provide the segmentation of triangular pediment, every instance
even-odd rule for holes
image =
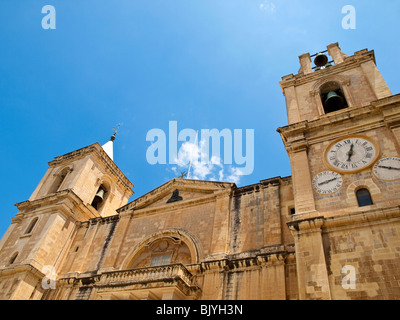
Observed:
[[[197,200],[205,199],[208,197],[212,197],[222,192],[229,192],[237,186],[233,183],[209,181],[180,179],[173,179],[157,188],[134,200],[118,210],[120,212],[142,209],[147,209],[169,206],[184,205]]]

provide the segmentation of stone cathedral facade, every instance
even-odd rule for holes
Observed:
[[[64,300],[155,299],[199,300],[338,299],[400,299],[400,95],[393,96],[376,66],[374,52],[366,49],[347,56],[336,42],[317,55],[304,54],[299,57],[300,67],[298,74],[284,76],[280,83],[286,102],[288,125],[278,129],[290,159],[292,176],[266,179],[252,185],[237,188],[235,183],[174,179],[129,203],[133,185],[112,160],[112,140],[102,147],[97,143],[58,157],[49,163],[48,170],[29,199],[16,205],[19,210],[0,243],[0,299]]]

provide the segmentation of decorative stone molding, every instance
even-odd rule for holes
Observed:
[[[146,237],[136,245],[134,247],[124,260],[121,266],[121,269],[125,269],[129,268],[137,256],[144,250],[148,247],[149,243],[153,242],[158,239],[166,237],[175,237],[179,239],[185,243],[189,249],[191,256],[192,264],[199,264],[200,256],[203,250],[200,241],[196,237],[189,232],[185,230],[178,228],[172,228],[166,230],[154,233],[151,235]]]
[[[278,128],[276,132],[280,133],[282,139],[289,154],[294,152],[298,152],[307,151],[309,146],[308,142],[306,138],[305,134],[308,128],[308,121],[303,121],[298,123]]]
[[[294,237],[296,237],[296,236],[304,233],[321,232],[324,222],[325,218],[323,217],[317,217],[313,218],[293,221],[287,223],[288,227]]]
[[[96,214],[89,210],[83,203],[82,199],[71,189],[66,189],[45,197],[30,201],[25,201],[20,203],[14,204],[18,209],[22,215],[26,213],[36,211],[35,214],[44,211],[49,211],[53,206],[53,212],[57,212],[67,217],[71,216],[80,221],[85,221],[94,218],[96,218]]]
[[[341,229],[356,228],[361,228],[367,225],[375,224],[392,222],[396,221],[400,221],[400,206],[392,206],[394,207],[382,208],[370,208],[369,210],[365,210],[361,212],[330,217],[325,219],[324,224],[324,232],[333,232]]]

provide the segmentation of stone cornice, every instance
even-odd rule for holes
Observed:
[[[40,281],[45,275],[36,268],[33,266],[29,264],[18,264],[20,265],[15,265],[2,268],[0,268],[0,276],[8,276],[18,274],[16,273],[28,272],[37,277]]]
[[[323,216],[319,216],[312,218],[291,221],[287,223],[289,229],[294,236],[305,233],[318,232],[332,232],[343,229],[347,230],[350,228],[361,228],[366,226],[364,225],[369,225],[385,223],[396,221],[400,221],[400,206],[392,206],[394,207],[382,208],[375,208],[361,212],[347,214],[343,214],[336,216],[325,217]]]
[[[347,108],[336,112],[324,115],[318,119],[310,121],[304,121],[278,128],[277,130],[280,134],[287,149],[291,151],[299,149],[302,145],[306,146],[314,143],[318,143],[327,138],[332,139],[339,137],[344,134],[354,134],[367,129],[376,129],[385,125],[393,127],[400,125],[400,94],[374,101],[367,106]],[[352,122],[352,129],[340,125],[350,121]],[[368,128],[365,123],[361,121],[357,124],[358,120],[368,119]],[[320,129],[329,126],[330,130],[326,132]],[[334,127],[330,126],[334,123]],[[312,137],[310,133],[314,133]]]
[[[30,201],[26,201],[15,204],[19,211],[19,212],[14,219],[13,222],[17,222],[27,214],[48,212],[51,213],[56,211],[68,217],[71,216],[80,221],[85,221],[97,217],[83,203],[79,196],[71,189],[66,189],[48,196]]]
[[[354,214],[347,214],[325,218],[323,229],[325,233],[326,232],[334,231],[343,228],[358,228],[363,227],[366,225],[385,223],[396,221],[400,221],[400,206],[392,206],[394,207],[382,208],[375,208],[358,213]]]
[[[121,216],[126,215],[132,215],[136,216],[141,215],[149,215],[163,212],[164,213],[184,208],[188,208],[192,206],[196,206],[216,201],[217,197],[224,195],[229,196],[230,193],[222,192],[224,193],[215,193],[193,199],[188,200],[184,200],[155,207],[145,208],[147,207],[141,208],[131,208],[125,211],[118,212]]]
[[[110,223],[115,221],[116,223],[120,218],[121,217],[117,214],[118,215],[113,215],[105,217],[100,217],[92,218],[87,221],[83,221],[79,222],[79,226],[83,226],[99,224]]]
[[[386,98],[382,99],[378,101],[376,101],[376,103],[375,107],[377,108],[381,108],[382,109],[383,117],[385,123],[387,127],[394,128],[400,127],[400,111],[398,107],[400,106],[400,94],[399,94]]]
[[[282,77],[280,84],[283,93],[285,88],[293,86],[299,86],[308,83],[320,80],[320,79],[329,75],[341,74],[343,72],[361,65],[363,63],[370,61],[375,61],[374,51],[363,51],[365,50],[357,52],[355,55],[345,58],[345,61],[341,63],[322,70],[315,71],[306,75],[302,74],[293,75],[293,74]]]
[[[294,236],[295,237],[294,233],[302,234],[303,233],[320,232],[322,231],[322,227],[324,223],[324,217],[320,216],[317,217],[300,220],[291,221],[287,223],[289,229]]]
[[[220,196],[226,193],[230,194],[232,189],[236,188],[235,183],[230,183],[210,181],[180,179],[173,179],[149,192],[124,206],[118,209],[117,212],[120,213],[131,210],[137,210],[142,208],[146,209],[146,206],[158,200],[175,189],[197,192],[201,193],[204,192],[208,196],[190,200],[185,200],[163,206],[157,207],[158,209],[166,207],[171,208],[182,205],[195,203],[201,200],[215,198],[216,196]],[[150,211],[156,208],[149,208]]]
[[[237,188],[234,192],[234,196],[239,196],[243,194],[254,192],[258,192],[262,190],[263,188],[267,188],[271,186],[278,186],[286,184],[291,183],[291,176],[281,178],[283,177],[278,176],[278,177],[269,178],[269,179],[260,180],[260,182],[256,184],[249,185]]]
[[[235,255],[226,255],[225,258],[216,260],[209,260],[201,262],[201,272],[231,272],[248,270],[274,266],[283,265],[289,260],[291,264],[295,259],[293,256],[294,250],[290,252],[283,249],[283,246],[279,246],[281,250],[275,250],[269,253],[262,253],[252,254],[248,256],[244,257],[235,257]]]

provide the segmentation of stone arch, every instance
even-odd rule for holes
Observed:
[[[61,189],[61,186],[62,188],[65,181],[66,181],[69,174],[69,173],[73,171],[73,167],[71,166],[66,166],[61,168],[54,174],[53,175],[53,180],[48,191],[48,194],[54,193]]]
[[[106,174],[97,180],[97,187],[101,186],[99,185],[104,185],[105,188],[106,186],[107,191],[111,193],[114,193],[115,189],[114,191],[115,187],[112,178],[108,175]]]
[[[38,217],[34,217],[30,222],[27,228],[26,229],[24,234],[28,234],[32,233],[33,230],[35,226],[36,226],[39,219]]]
[[[8,264],[10,265],[14,264],[14,263],[17,258],[19,254],[18,250],[17,252],[14,252],[10,259]]]
[[[134,247],[124,260],[121,267],[123,269],[129,269],[135,262],[145,251],[150,249],[156,243],[161,240],[171,239],[171,241],[181,241],[187,248],[190,253],[190,264],[198,264],[200,260],[200,252],[202,252],[200,244],[196,237],[191,234],[187,231],[179,228],[173,228],[154,233],[141,241],[136,245]]]
[[[347,202],[349,206],[358,206],[358,200],[357,202],[356,192],[361,189],[367,189],[370,193],[372,198],[376,200],[380,198],[380,194],[381,192],[379,188],[372,180],[373,179],[362,179],[364,180],[359,180],[355,181],[349,185],[346,192],[347,196]]]
[[[115,189],[112,178],[108,175],[104,175],[100,178],[98,178],[94,189],[93,190],[92,199],[91,204],[100,212],[102,212],[108,200],[112,200]],[[105,191],[104,195],[104,199],[98,205],[94,205],[95,198],[100,189],[102,189]]]
[[[349,88],[351,82],[350,77],[341,75],[330,75],[315,82],[310,91],[310,95],[314,97],[314,102],[317,106],[318,111],[321,116],[325,114],[324,106],[321,97],[321,89],[325,87],[329,87],[331,85],[337,85],[343,94],[343,96],[346,101],[348,107],[350,108],[354,106],[354,101],[353,97]]]
[[[330,75],[328,76],[323,78],[315,82],[313,86],[312,87],[311,92],[319,92],[320,88],[327,83],[331,82],[335,82],[341,85],[342,86],[346,86],[350,85],[350,77],[342,75]]]

